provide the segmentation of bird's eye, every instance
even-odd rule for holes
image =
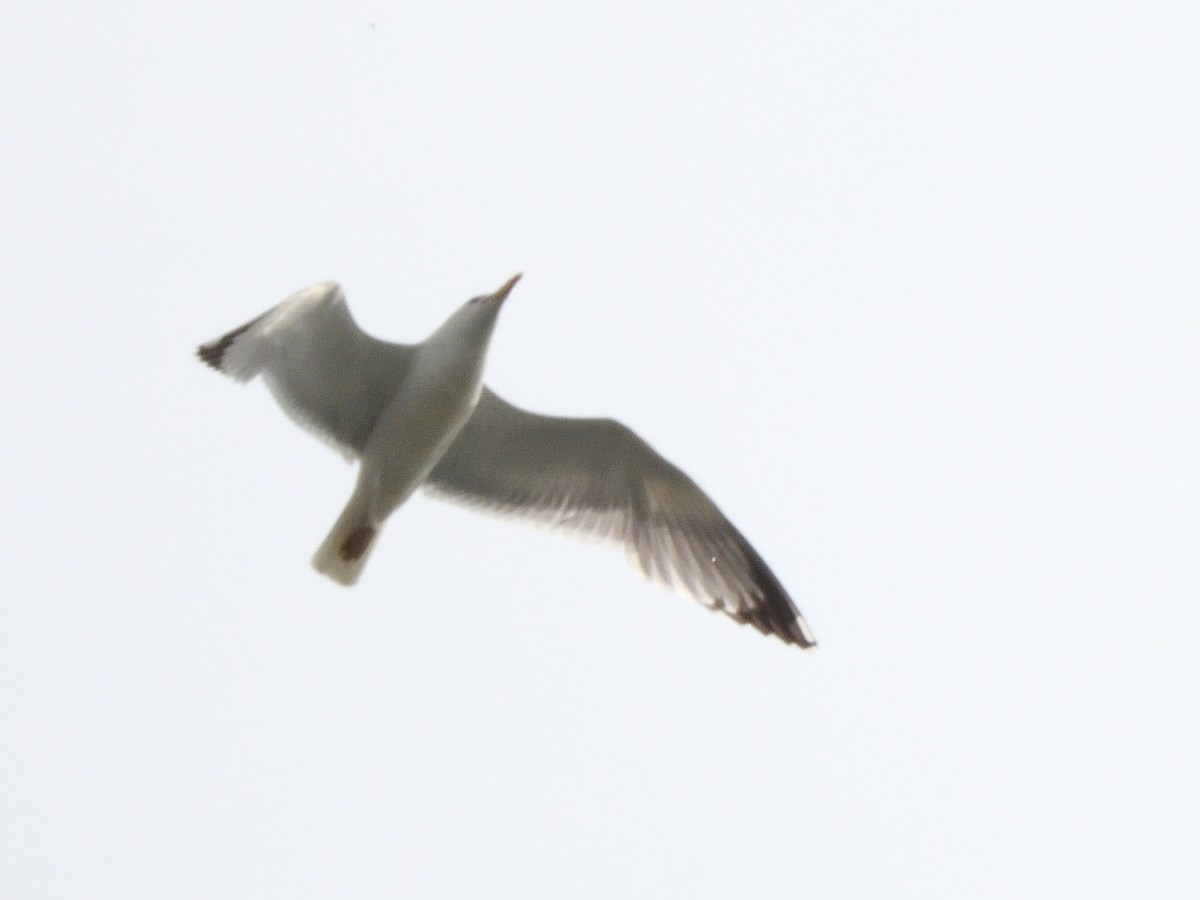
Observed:
[[[485,299],[486,299],[486,295],[482,295],[473,298],[468,301],[470,305],[474,305]]]

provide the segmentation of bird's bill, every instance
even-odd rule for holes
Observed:
[[[498,290],[491,296],[492,300],[498,302],[505,299],[522,276],[521,272],[512,277]]]

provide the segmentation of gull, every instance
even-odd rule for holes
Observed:
[[[354,493],[311,561],[317,570],[346,587],[356,583],[386,519],[420,487],[433,496],[620,544],[640,573],[742,623],[806,649],[817,646],[812,630],[759,554],[698,486],[627,427],[609,418],[563,418],[535,414],[514,407],[482,384],[485,357],[501,307],[522,275],[516,274],[496,291],[469,299],[423,342],[410,345],[384,341],[366,334],[353,322],[341,287],[331,280],[307,287],[246,324],[200,346],[196,355],[211,367],[244,383],[260,375],[285,413],[359,465]]]

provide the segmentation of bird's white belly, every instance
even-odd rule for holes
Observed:
[[[477,380],[466,381],[434,371],[428,373],[415,371],[381,415],[364,448],[360,481],[370,492],[372,518],[381,521],[408,498],[423,481],[445,452],[469,417],[478,399],[481,387]]]

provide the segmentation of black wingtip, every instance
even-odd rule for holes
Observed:
[[[196,352],[197,357],[203,362],[210,366],[217,371],[221,371],[221,364],[224,354],[227,345],[222,346],[222,342],[217,342],[213,344],[201,345]]]
[[[236,339],[263,319],[268,313],[264,314],[231,331],[220,338],[200,346],[196,352],[197,357],[202,361],[218,371],[224,372],[223,362],[226,352]]]
[[[797,614],[776,615],[770,607],[775,603],[764,598],[762,606],[729,614],[741,624],[749,624],[765,635],[777,637],[786,644],[797,646],[805,651],[815,649],[818,645],[803,617]]]
[[[810,627],[778,580],[770,570],[763,559],[743,538],[741,542],[741,548],[755,584],[759,590],[760,600],[753,606],[731,614],[737,621],[751,625],[764,634],[774,635],[786,643],[808,650],[816,648],[817,642]]]

